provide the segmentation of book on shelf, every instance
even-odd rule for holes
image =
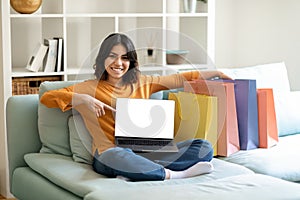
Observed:
[[[64,71],[63,70],[63,38],[61,37],[54,37],[53,39],[57,40],[57,54],[56,67],[55,71],[58,72]]]
[[[45,60],[44,72],[54,72],[55,70],[57,59],[57,45],[58,41],[55,39],[44,39],[44,45],[48,46],[47,57]]]
[[[43,68],[44,59],[46,55],[48,48],[49,47],[41,43],[38,44],[38,45],[30,57],[30,58],[26,66],[26,69],[33,72],[37,72],[41,69]]]

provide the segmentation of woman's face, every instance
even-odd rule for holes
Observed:
[[[107,79],[110,83],[115,84],[119,82],[124,74],[128,71],[130,63],[130,62],[127,56],[127,51],[125,47],[121,44],[114,46],[108,56],[105,60],[104,65],[105,63],[105,68],[108,74],[108,79]]]

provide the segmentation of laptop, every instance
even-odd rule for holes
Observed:
[[[175,102],[171,100],[143,99],[117,98],[116,103],[115,130],[115,144],[120,147],[129,148],[136,152],[177,152],[178,150],[177,146],[173,143],[174,135],[174,118]]]

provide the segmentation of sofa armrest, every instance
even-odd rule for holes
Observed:
[[[38,125],[37,121],[38,117],[38,95],[26,95],[12,96],[7,100],[6,114],[7,136],[8,155],[9,169],[10,180],[15,169],[22,166],[27,166],[24,160],[24,155],[28,153],[35,152],[39,152],[41,145],[38,132]]]

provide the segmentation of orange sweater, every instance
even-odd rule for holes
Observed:
[[[141,75],[139,81],[133,85],[130,85],[119,87],[112,85],[106,81],[88,80],[63,89],[48,91],[42,96],[40,102],[50,108],[59,108],[63,111],[66,111],[72,108],[72,98],[74,93],[81,93],[88,94],[98,99],[104,103],[115,108],[115,102],[117,97],[140,98],[149,98],[151,94],[163,90],[183,87],[183,81],[187,80],[198,79],[200,75],[198,71],[190,71],[192,72],[187,72],[165,76],[149,76]],[[87,128],[93,139],[92,151],[94,154],[97,149],[99,153],[111,147],[114,147],[114,113],[106,109],[106,115],[97,118],[95,114],[86,107],[86,105],[82,104],[74,108],[81,114]]]

